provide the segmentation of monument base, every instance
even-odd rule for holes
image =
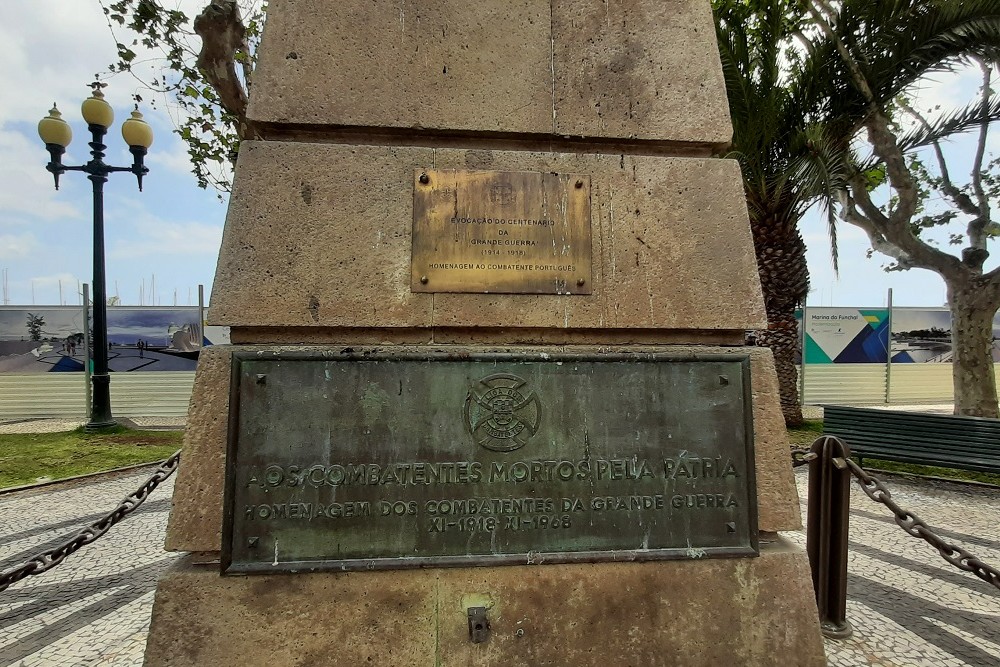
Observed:
[[[198,556],[187,556],[159,580],[145,660],[146,667],[315,665],[470,666],[596,665],[759,666],[793,663],[802,667],[826,665],[805,553],[774,535],[756,558],[628,563],[609,563],[222,577],[217,564],[198,564]],[[467,609],[485,606],[491,633],[484,643],[471,642]]]

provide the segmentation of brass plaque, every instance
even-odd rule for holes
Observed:
[[[529,294],[590,294],[592,290],[592,244],[590,210],[590,177],[586,175],[525,172],[417,170],[414,174],[414,194],[411,269],[411,291],[420,292],[522,293]]]
[[[736,354],[677,359],[653,354],[562,355],[537,353],[347,351],[295,355],[279,353],[234,353],[222,572],[244,573],[625,560],[683,559],[757,554],[757,527],[748,360]]]

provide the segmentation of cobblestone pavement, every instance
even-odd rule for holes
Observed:
[[[839,667],[869,666],[888,667],[986,667],[1000,664],[1000,595],[990,585],[945,563],[929,545],[902,532],[883,507],[872,502],[855,485],[852,497],[851,553],[848,616],[856,631],[851,639],[825,642],[830,664]],[[173,478],[160,487],[141,509],[105,536],[48,573],[21,581],[0,595],[0,665],[114,667],[141,665],[156,578],[176,557],[161,550]],[[69,532],[108,511],[152,472],[148,469],[109,479],[0,496],[0,569],[6,569],[55,544]],[[1000,490],[886,477],[895,497],[905,508],[912,509],[948,539],[960,542],[993,566],[1000,564]],[[796,472],[800,498],[805,497],[805,468]],[[775,664],[794,665],[793,657],[777,657]],[[804,546],[803,533],[790,533],[791,538]]]
[[[122,667],[141,664],[157,576],[177,557],[161,549],[173,486],[173,477],[164,482],[137,511],[109,531],[104,537],[87,546],[47,573],[27,578],[0,593],[0,665],[39,666]],[[33,555],[52,547],[82,526],[110,512],[122,498],[136,489],[155,469],[145,468],[120,476],[62,486],[0,495],[0,571],[17,565]]]

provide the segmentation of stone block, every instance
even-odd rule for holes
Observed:
[[[283,142],[244,142],[239,161],[240,179],[233,193],[211,301],[210,323],[242,327],[502,327],[616,329],[740,330],[763,326],[765,317],[738,164],[717,159],[311,144]],[[593,294],[576,296],[413,293],[409,290],[414,170],[423,168],[582,173],[591,175]]]
[[[229,393],[231,370],[231,346],[213,344],[200,352],[188,413],[182,448],[182,461],[177,472],[168,524],[165,548],[171,551],[217,551],[221,544],[221,523],[227,448]]]
[[[281,127],[409,129],[456,133],[485,132],[542,139],[547,136],[723,145],[731,139],[731,124],[708,0],[567,0],[442,1],[386,0],[272,0],[258,58],[248,115],[253,120]]]
[[[413,181],[412,165],[396,156],[401,149],[410,159],[430,160],[431,150],[335,146],[293,143],[244,142],[237,165],[240,176],[233,190],[214,283],[209,320],[233,325],[278,326],[362,326],[377,327],[430,326],[432,295],[409,292],[412,194],[402,190]]]
[[[269,3],[266,27],[259,55],[248,117],[258,122],[416,129],[544,133],[552,130],[550,11],[548,0],[511,0],[469,3],[464,0],[447,0],[431,3],[401,0],[275,0]]]
[[[187,557],[159,580],[144,664],[148,667],[315,665],[478,666],[533,667],[546,664],[582,667],[633,664],[690,667],[794,665],[816,667],[826,664],[805,554],[781,540],[763,546],[759,558],[504,567],[221,577],[214,567],[197,567]],[[486,642],[474,645],[469,638],[467,608],[486,605],[492,633]]]
[[[555,132],[560,135],[701,141],[717,145],[729,143],[732,133],[725,87],[714,34],[715,26],[710,4],[701,0],[568,0],[552,3]]]
[[[260,349],[298,351],[318,348],[273,346],[214,346],[207,348],[196,377],[180,469],[175,487],[166,543],[167,550],[199,552],[220,550],[222,541],[222,522],[228,410],[230,357],[232,349],[251,350]],[[758,502],[758,528],[764,532],[795,530],[801,527],[797,493],[791,471],[788,443],[778,402],[777,383],[769,350],[762,348],[743,348],[699,346],[665,346],[649,345],[628,347],[572,345],[572,348],[532,347],[532,351],[556,352],[571,349],[582,354],[635,351],[671,353],[675,355],[748,353],[751,358],[751,370],[755,449],[755,465]],[[398,346],[402,351],[447,350],[447,346],[436,345],[420,347]],[[504,350],[515,351],[528,348],[490,346],[481,348],[483,352]]]

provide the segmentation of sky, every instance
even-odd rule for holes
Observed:
[[[115,60],[114,43],[97,0],[4,0],[0,5],[0,100],[0,265],[4,302],[14,305],[79,304],[78,283],[90,282],[92,229],[91,186],[82,173],[64,173],[59,192],[54,189],[51,175],[44,169],[49,156],[37,135],[36,125],[55,101],[73,128],[74,139],[63,159],[66,164],[81,164],[89,159],[86,127],[79,112],[79,103],[89,95],[88,83]],[[184,305],[197,303],[197,285],[203,284],[209,296],[226,210],[216,191],[197,188],[182,142],[171,131],[173,126],[162,102],[153,109],[144,104],[141,110],[154,129],[155,141],[145,161],[150,170],[140,194],[132,174],[112,174],[105,188],[105,223],[108,296],[118,296],[125,305]],[[926,271],[884,273],[885,257],[865,258],[869,245],[862,232],[841,221],[838,225],[840,272],[833,272],[825,215],[814,209],[802,224],[811,276],[810,306],[884,306],[891,287],[895,306],[944,306],[945,286],[936,274]],[[106,99],[115,107],[116,121],[106,137],[109,164],[128,166],[132,160],[120,135],[120,124],[128,115],[137,83],[125,74],[107,78]],[[969,99],[979,85],[978,72],[931,82],[919,92],[915,105],[920,110]],[[945,151],[959,165],[974,153],[974,138],[962,137],[950,142]],[[205,0],[179,0],[178,4],[192,16]],[[1000,150],[1000,130],[991,137],[990,149]],[[964,175],[968,167],[952,167]],[[987,266],[996,266],[997,256]]]
[[[57,192],[45,167],[49,156],[37,134],[37,124],[55,102],[73,130],[73,140],[62,160],[67,164],[82,164],[89,160],[89,133],[78,108],[91,89],[87,85],[115,59],[114,43],[97,0],[4,0],[0,5],[0,89],[6,91],[0,100],[0,269],[6,270],[6,299],[9,304],[79,304],[78,282],[90,282],[92,271],[92,186],[83,173],[64,173]],[[197,286],[202,283],[210,291],[226,209],[214,191],[198,189],[182,142],[171,132],[173,125],[160,103],[155,111],[145,104],[140,109],[154,130],[154,142],[145,161],[150,170],[139,193],[133,174],[112,174],[104,187],[108,296],[119,295],[123,305],[138,305],[141,289],[145,305],[174,305],[197,304]],[[108,164],[130,166],[132,159],[120,134],[121,121],[128,118],[137,84],[126,74],[107,79],[106,99],[115,109],[115,123],[106,136]],[[198,7],[198,0],[181,4]]]

